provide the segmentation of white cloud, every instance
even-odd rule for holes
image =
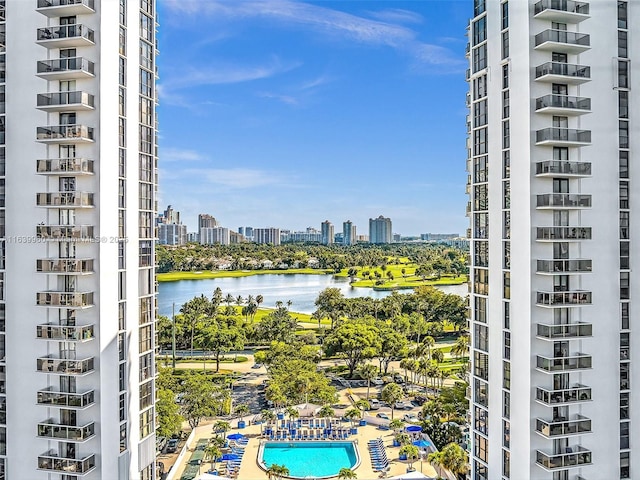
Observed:
[[[260,97],[277,100],[288,105],[299,105],[299,100],[294,97],[289,95],[281,94],[270,92],[260,92],[256,94]]]
[[[411,11],[402,9],[393,8],[377,11],[369,11],[368,14],[374,18],[386,22],[409,23],[419,24],[423,22],[423,18],[421,15]]]
[[[198,152],[193,150],[176,148],[170,147],[163,147],[160,151],[160,160],[164,162],[188,162],[205,160],[207,157]]]
[[[191,179],[197,178],[200,185],[207,184],[213,184],[236,189],[246,188],[247,189],[270,185],[274,186],[291,187],[298,186],[295,178],[287,175],[256,169],[246,168],[234,168],[224,169],[207,168],[203,169],[186,169],[181,172],[184,177]]]

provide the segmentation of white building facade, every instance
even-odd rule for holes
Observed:
[[[0,405],[3,410],[0,429],[0,478],[37,480],[114,479],[148,480],[155,478],[154,343],[155,299],[154,268],[156,170],[157,162],[155,100],[156,12],[153,0],[3,0],[0,21],[6,24],[6,51],[0,52],[7,129],[0,146],[2,184],[2,245],[0,309],[4,352],[0,365]]]
[[[392,226],[391,218],[386,218],[381,215],[375,219],[371,218],[369,220],[369,242],[373,244],[379,244],[392,243],[393,239]]]
[[[226,245],[230,244],[230,232],[228,228],[222,227],[204,227],[200,229],[200,243],[203,245],[216,245],[214,244]]]
[[[321,223],[321,243],[325,245],[330,245],[334,243],[334,225],[330,221],[326,220]]]
[[[343,245],[353,245],[357,243],[357,236],[356,227],[350,220],[346,220],[348,221],[343,222]]]
[[[640,37],[630,34],[640,26],[640,1],[476,0],[469,29],[468,162],[470,202],[467,209],[471,224],[470,313],[471,347],[471,477],[475,480],[499,479],[572,480],[640,478],[640,449],[631,433],[640,431],[640,410],[631,408],[640,380],[639,370],[631,368],[631,357],[640,349],[638,328],[633,332],[634,301],[640,293],[632,272],[640,267],[640,259],[630,252],[630,243],[640,235],[640,220],[630,207],[640,200],[640,190],[631,191],[629,181],[640,174],[632,159],[640,144],[637,116],[640,111],[640,96],[631,89],[631,80],[640,78],[638,68],[631,60],[631,52],[640,51]]]
[[[253,242],[260,244],[267,244],[280,245],[281,239],[280,229],[272,227],[267,228],[254,228],[252,234],[253,232]]]

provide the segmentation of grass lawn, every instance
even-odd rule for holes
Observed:
[[[430,279],[424,280],[420,277],[406,275],[406,277],[399,277],[395,276],[393,280],[389,280],[385,276],[383,285],[376,285],[377,279],[369,280],[357,280],[350,285],[356,287],[369,287],[378,290],[412,289],[419,286],[452,285],[459,285],[465,283],[468,279],[466,275],[454,276],[444,276],[438,280],[434,279]]]
[[[159,273],[155,276],[159,282],[166,282],[184,280],[210,279],[219,278],[242,277],[257,275],[274,274],[310,274],[321,275],[333,273],[330,270],[305,268],[303,269],[273,270],[235,270],[188,272],[177,272]]]

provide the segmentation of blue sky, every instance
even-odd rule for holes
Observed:
[[[471,11],[471,0],[366,1],[230,0],[159,0],[159,40],[160,210],[170,203],[180,211],[191,232],[195,230],[197,213],[210,213],[224,225],[235,230],[238,226],[277,227],[298,230],[329,220],[341,231],[343,221],[353,220],[360,234],[368,234],[368,218],[383,215],[392,218],[394,232],[409,236],[427,232],[463,232],[467,229],[465,183],[465,27]]]

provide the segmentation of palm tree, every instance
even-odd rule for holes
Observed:
[[[235,300],[232,294],[228,293],[230,294],[227,294],[224,300],[228,307],[231,306],[231,305]]]
[[[366,399],[369,400],[370,386],[371,380],[376,378],[378,371],[376,366],[372,364],[365,364],[359,369],[359,373],[362,378],[367,381],[367,390]]]
[[[263,303],[264,299],[263,295],[257,295],[255,299],[255,301],[258,307],[259,308],[262,303]]]
[[[359,409],[355,408],[351,408],[344,413],[344,417],[348,419],[351,423],[351,427],[354,428],[354,420],[362,417],[362,413]]]
[[[354,471],[349,468],[341,468],[338,474],[338,479],[340,480],[344,480],[357,479],[357,475]]]
[[[463,356],[467,356],[469,351],[469,335],[462,335],[458,337],[456,342],[450,351],[458,358]]]
[[[215,466],[217,459],[221,456],[222,452],[219,446],[214,442],[208,444],[204,451],[204,455],[205,459],[211,463],[211,470],[215,470]]]
[[[437,362],[438,364],[443,362],[444,358],[444,354],[442,350],[438,349],[436,349],[432,351],[431,355],[431,359]]]
[[[289,475],[289,469],[284,465],[272,464],[266,471],[267,476],[269,480],[279,480]]]
[[[394,417],[395,403],[400,400],[404,397],[404,393],[399,385],[395,383],[390,383],[384,387],[381,393],[381,398],[384,402],[388,403],[391,407],[392,413],[392,421]]]
[[[440,468],[448,470],[457,475],[466,473],[467,469],[467,460],[465,451],[457,443],[451,443],[447,445],[440,451],[429,454],[427,459],[431,464]]]
[[[390,420],[389,427],[397,433],[398,432],[404,427],[404,421],[400,419],[395,419],[391,421]]]
[[[300,412],[295,408],[290,406],[285,409],[286,416],[287,415],[288,415],[290,423],[294,418],[298,418],[300,416]]]
[[[267,426],[271,426],[272,422],[276,419],[276,414],[271,410],[266,409],[262,410],[260,415],[261,415],[262,420],[266,422]]]
[[[287,309],[291,309],[289,308],[293,305],[293,301],[292,300],[288,300],[286,303],[287,307]]]
[[[422,343],[427,349],[427,357],[431,359],[431,350],[435,344],[435,339],[431,336],[429,335],[424,338]]]
[[[213,426],[213,432],[216,433],[221,432],[223,433],[223,437],[226,442],[226,432],[230,430],[231,429],[231,425],[228,421],[218,420]]]
[[[405,454],[409,463],[409,469],[413,469],[413,464],[416,460],[420,458],[420,452],[417,446],[411,445],[405,445],[400,448],[399,454]]]
[[[403,432],[400,432],[396,434],[394,438],[396,442],[400,444],[402,446],[406,445],[411,444],[411,439],[407,433]]]
[[[239,307],[243,305],[245,301],[243,297],[240,295],[238,295],[235,300],[236,305]]]
[[[363,399],[360,399],[353,404],[354,407],[359,409],[365,411],[370,409],[370,404],[367,400]]]
[[[238,418],[240,419],[249,413],[250,411],[249,407],[245,404],[239,404],[235,409],[235,413]]]
[[[330,418],[334,417],[335,413],[334,409],[329,405],[325,405],[319,410],[318,415],[321,418],[327,418],[332,419]]]

